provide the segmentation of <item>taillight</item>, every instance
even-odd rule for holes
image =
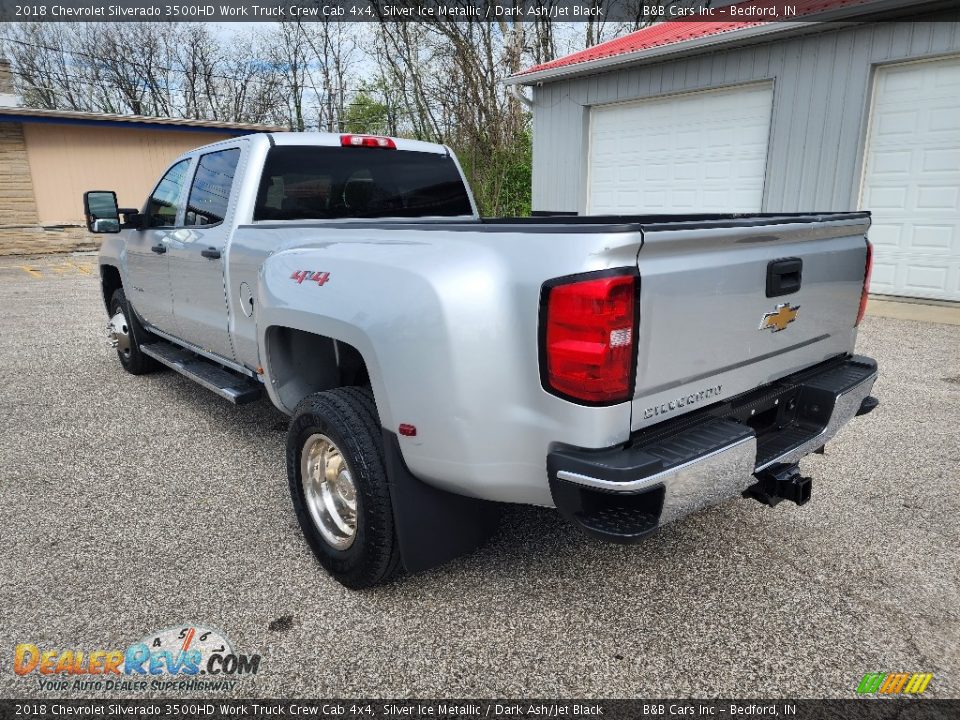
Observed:
[[[341,146],[358,147],[364,147],[390,149],[396,149],[396,145],[394,141],[388,137],[368,135],[344,134],[340,136]]]
[[[606,273],[600,278],[566,281],[561,280],[545,286],[542,298],[542,319],[541,338],[543,359],[541,371],[544,388],[558,395],[592,404],[611,404],[628,400],[631,395],[635,365],[635,323],[637,278],[635,273],[610,275]]]
[[[872,271],[873,259],[873,252],[871,243],[866,240],[866,258],[863,285],[859,309],[855,325],[858,326],[864,317],[866,310],[868,301],[869,289]]]

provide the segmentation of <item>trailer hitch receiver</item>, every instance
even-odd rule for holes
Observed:
[[[765,469],[755,475],[757,482],[749,487],[744,494],[772,507],[776,505],[783,500],[789,500],[800,506],[805,504],[810,500],[812,488],[812,479],[801,475],[798,464],[778,464]]]

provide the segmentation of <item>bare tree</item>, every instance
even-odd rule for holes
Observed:
[[[353,77],[353,70],[358,61],[359,49],[356,34],[356,25],[326,19],[302,26],[303,37],[312,53],[309,60],[307,77],[317,101],[318,126],[330,132],[338,131],[342,126],[353,91],[362,81]]]
[[[431,81],[430,75],[440,62],[431,31],[424,25],[416,23],[393,23],[381,17],[375,57],[384,86],[396,90],[396,114],[401,117],[401,129],[416,138],[444,141],[448,134],[449,124],[442,110],[445,93],[437,92]]]
[[[4,51],[12,61],[16,85],[26,105],[45,108],[239,121],[288,123],[288,114],[281,101],[284,76],[272,62],[263,61],[271,48],[266,47],[260,34],[251,33],[225,45],[205,25],[193,23],[104,24],[10,23],[3,29]]]
[[[536,17],[531,24],[530,38],[526,50],[531,58],[533,63],[537,65],[551,61],[557,57],[557,47],[555,29],[556,24],[549,16],[543,17]],[[557,4],[552,0],[545,0],[544,9],[548,12]]]
[[[382,17],[378,27],[379,44],[376,59],[385,86],[394,90],[400,107],[397,113],[400,127],[418,138],[451,144],[455,147],[485,211],[497,213],[500,205],[500,188],[513,157],[512,150],[528,130],[528,118],[522,106],[506,89],[503,81],[508,76],[520,71],[527,61],[528,34],[524,23],[512,18],[488,22],[475,19],[459,21],[439,19],[418,23],[396,23]]]
[[[94,86],[98,77],[88,68],[77,68],[71,59],[76,43],[76,35],[64,24],[32,22],[6,25],[4,52],[11,60],[16,85],[27,106],[87,111],[94,105],[96,92]]]
[[[485,212],[495,213],[522,206],[511,194],[529,192],[530,123],[527,109],[507,90],[503,80],[531,64],[538,64],[637,29],[657,17],[643,9],[659,3],[655,0],[588,0],[605,13],[616,12],[616,22],[601,14],[584,23],[560,23],[544,18],[498,17],[495,21],[453,20],[451,16],[416,22],[397,22],[382,16],[374,26],[331,21],[283,22],[234,35],[229,42],[209,25],[197,23],[90,24],[20,23],[4,27],[4,52],[11,57],[16,82],[26,104],[38,107],[282,124],[294,130],[317,128],[332,131],[368,129],[449,144],[456,148]],[[474,0],[452,0],[447,6],[467,8]],[[394,0],[416,7],[420,0]],[[560,0],[544,0],[548,7]]]
[[[304,108],[305,92],[309,85],[308,74],[308,49],[302,26],[299,22],[284,21],[277,23],[277,28],[267,40],[269,58],[275,70],[283,77],[285,99],[287,106],[291,130],[302,131],[306,130],[307,120]]]

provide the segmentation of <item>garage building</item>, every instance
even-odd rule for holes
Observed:
[[[874,213],[870,237],[875,246],[873,293],[960,302],[960,11],[936,3],[884,1],[884,14],[856,24],[666,22],[527,70],[509,81],[533,88],[533,211],[590,214],[829,211],[867,209]],[[842,0],[819,4],[835,10],[809,19],[842,18],[859,3]]]
[[[98,247],[101,240],[85,231],[81,194],[88,189],[116,190],[120,206],[140,207],[163,171],[177,155],[196,147],[250,132],[283,130],[277,127],[183,119],[127,116],[16,107],[8,65],[0,60],[0,255],[45,253]]]

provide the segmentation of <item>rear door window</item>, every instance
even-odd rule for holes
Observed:
[[[233,182],[241,152],[238,147],[201,155],[190,191],[185,216],[185,224],[189,226],[206,226],[218,224],[225,219]]]
[[[264,168],[254,214],[254,220],[272,220],[451,216],[473,215],[468,193],[453,159],[445,154],[389,150],[374,148],[295,146],[278,146],[270,149]]]

